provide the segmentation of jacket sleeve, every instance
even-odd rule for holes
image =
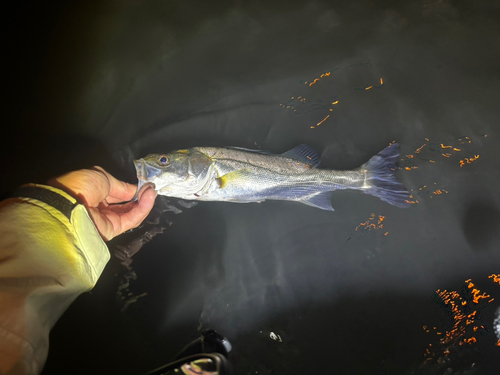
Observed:
[[[49,331],[67,308],[78,295],[93,288],[110,257],[109,252],[88,214],[85,207],[77,203],[75,199],[64,192],[53,187],[31,184],[29,187],[47,194],[57,199],[28,198],[21,196],[0,202],[0,374],[40,374],[46,360],[48,352]],[[63,213],[56,201],[62,201],[70,210]]]

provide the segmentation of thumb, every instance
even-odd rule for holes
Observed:
[[[150,212],[154,205],[156,197],[157,197],[157,193],[154,189],[154,184],[148,184],[139,192],[138,197],[138,206],[145,210],[147,210],[147,214],[146,215]]]
[[[115,235],[117,235],[126,231],[130,229],[138,227],[147,216],[153,208],[154,204],[157,194],[150,184],[148,184],[141,188],[137,202],[128,212],[120,214],[121,226],[121,231]]]

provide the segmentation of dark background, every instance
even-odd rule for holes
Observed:
[[[228,337],[234,348],[231,358],[239,374],[309,374],[320,370],[330,374],[403,374],[407,373],[492,374],[500,370],[500,353],[493,333],[478,336],[476,344],[452,347],[449,361],[421,365],[430,342],[439,352],[438,336],[421,328],[446,325],[446,316],[431,296],[437,289],[460,290],[467,279],[496,300],[481,312],[489,328],[500,297],[500,286],[487,277],[500,271],[499,131],[500,37],[500,2],[483,0],[359,1],[18,1],[3,10],[4,122],[1,149],[3,163],[2,196],[24,182],[39,182],[74,169],[100,165],[127,182],[136,182],[132,159],[151,153],[196,146],[235,146],[266,149],[278,154],[304,142],[321,152],[324,167],[343,169],[355,168],[394,140],[402,144],[402,166],[419,168],[397,173],[419,202],[405,211],[358,192],[335,192],[332,203],[336,212],[326,212],[292,202],[267,202],[260,204],[203,203],[177,214],[164,212],[159,223],[168,228],[143,247],[131,263],[137,275],[127,292],[126,298],[148,293],[126,308],[116,296],[123,268],[112,259],[94,290],[79,297],[53,329],[49,355],[44,374],[141,374],[167,362],[203,328],[215,328]],[[385,216],[384,228],[368,232],[354,229],[373,214]],[[477,160],[460,168],[459,160],[479,156]],[[280,335],[282,342],[272,341],[270,332]],[[461,150],[442,149],[442,143]],[[311,81],[331,71],[310,87]],[[438,188],[449,193],[433,195]],[[321,126],[310,129],[329,115]],[[425,143],[420,155],[414,152]]]

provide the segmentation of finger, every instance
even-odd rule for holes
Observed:
[[[148,188],[153,188],[151,189],[155,190],[155,184],[151,182],[149,182],[145,184],[141,187],[141,189],[138,193],[137,200],[141,200],[140,199],[142,195]]]
[[[141,189],[140,195],[137,204],[128,212],[120,214],[121,222],[121,228],[122,232],[124,232],[135,227],[139,226],[141,222],[145,219],[152,209],[157,195],[155,191],[149,186],[143,190]]]
[[[105,200],[102,201],[98,204],[97,208],[101,209],[102,208],[107,208],[109,205],[107,201]]]
[[[110,205],[107,206],[101,207],[107,211],[118,213],[124,213],[130,211],[133,207],[137,205],[137,202],[127,202],[129,203]]]
[[[98,170],[104,174],[107,178],[109,182],[110,186],[109,194],[106,199],[108,203],[117,203],[121,202],[130,201],[133,197],[137,189],[137,185],[130,184],[123,181],[117,179],[101,167],[95,165],[94,169]]]
[[[146,190],[147,187],[152,187],[154,190],[155,186],[156,185],[151,182],[146,183],[148,184],[142,185],[141,189],[137,195],[137,200],[139,200],[141,196]],[[110,202],[112,206],[125,206],[126,204],[137,203],[136,201],[130,202],[123,202],[121,199],[119,202],[113,203]],[[110,197],[107,198],[109,199],[105,199],[109,202],[110,201]]]

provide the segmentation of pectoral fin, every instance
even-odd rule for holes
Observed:
[[[218,178],[217,179],[220,188],[223,189],[229,187],[227,186],[232,186],[245,183],[245,180],[250,176],[250,172],[246,170],[237,170],[230,172]]]
[[[230,189],[229,195],[233,195],[233,197],[227,199],[227,201],[238,203],[259,203],[265,201],[264,197],[249,196],[242,194],[251,182],[252,174],[248,170],[242,169],[244,170],[236,170],[228,173],[216,179],[219,185],[219,189]],[[235,192],[234,196],[231,192]]]

